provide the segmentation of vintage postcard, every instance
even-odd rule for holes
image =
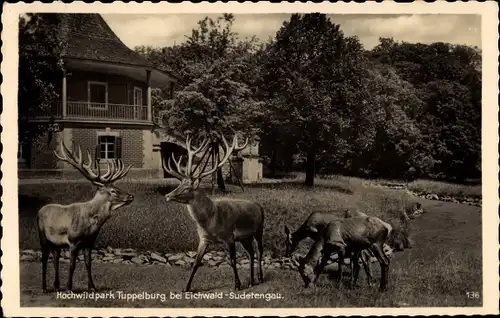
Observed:
[[[442,1],[408,3],[226,3],[177,4],[117,3],[107,4],[5,4],[2,16],[2,181],[2,311],[7,316],[64,316],[109,316],[414,315],[498,314],[498,87],[497,6],[491,2],[449,3]]]

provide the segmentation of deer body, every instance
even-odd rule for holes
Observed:
[[[197,252],[190,276],[184,291],[190,291],[192,281],[198,269],[202,264],[202,259],[209,244],[217,242],[224,242],[228,245],[230,259],[234,274],[235,282],[235,289],[241,289],[241,283],[237,272],[235,243],[240,242],[248,253],[250,258],[250,285],[255,285],[254,272],[254,240],[258,244],[257,253],[259,281],[263,281],[262,263],[263,245],[262,239],[264,220],[263,208],[258,204],[249,200],[222,198],[211,199],[198,189],[200,181],[203,177],[209,175],[214,172],[224,164],[235,149],[242,149],[245,145],[237,148],[237,137],[234,138],[232,146],[228,145],[224,137],[221,136],[226,147],[224,158],[208,171],[197,173],[192,168],[193,156],[207,147],[209,143],[206,139],[199,148],[193,150],[190,146],[190,137],[186,141],[188,157],[185,169],[180,166],[182,157],[177,161],[173,158],[177,170],[172,169],[169,160],[167,165],[163,162],[164,169],[182,182],[176,188],[165,196],[166,201],[175,201],[187,205],[187,210],[196,224],[199,240]]]
[[[76,260],[79,251],[83,249],[84,259],[88,276],[88,290],[96,290],[92,279],[91,270],[91,251],[100,229],[111,216],[116,209],[129,204],[133,201],[133,196],[112,185],[114,181],[126,175],[130,168],[124,169],[122,163],[118,160],[118,166],[108,164],[108,172],[104,175],[100,175],[100,168],[96,174],[91,168],[91,157],[88,151],[89,164],[85,165],[82,160],[81,149],[76,159],[67,149],[61,141],[62,155],[56,154],[59,159],[66,161],[72,165],[94,184],[99,187],[91,201],[73,203],[68,205],[54,204],[47,204],[38,211],[37,218],[37,223],[42,253],[42,292],[47,293],[46,281],[47,265],[49,253],[52,252],[55,272],[54,287],[56,291],[60,289],[59,276],[59,260],[61,248],[68,248],[70,253],[70,267],[68,281],[68,290],[72,290],[72,279],[76,264]]]
[[[347,251],[353,255],[353,259],[358,259],[362,250],[369,249],[380,263],[382,275],[380,286],[381,291],[387,289],[388,273],[388,269],[390,260],[383,251],[383,245],[391,234],[392,228],[389,224],[375,217],[363,216],[348,218],[335,220],[331,222],[325,227],[305,258],[300,260],[299,271],[307,287],[310,284],[314,284],[317,278],[325,266],[328,259],[332,253],[336,252],[338,255],[339,262],[343,261]],[[352,282],[355,284],[357,280],[360,267],[358,262],[353,262],[353,273],[351,277]],[[338,283],[340,284],[342,276],[342,267],[339,266],[339,270]],[[320,257],[321,257],[321,263],[317,264]]]

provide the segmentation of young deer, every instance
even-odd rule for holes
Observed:
[[[107,162],[107,172],[102,175],[98,164],[94,162],[97,172],[93,171],[90,151],[87,150],[88,164],[84,163],[80,146],[76,157],[68,151],[62,140],[60,141],[61,155],[54,151],[57,158],[68,163],[79,171],[98,188],[94,196],[90,201],[74,203],[69,205],[49,204],[42,207],[38,212],[37,221],[42,253],[42,292],[47,293],[46,280],[47,264],[50,251],[53,255],[55,272],[54,289],[59,291],[59,260],[61,248],[69,248],[70,256],[70,268],[67,288],[72,291],[72,279],[79,250],[83,249],[85,263],[88,276],[88,290],[96,290],[92,279],[91,270],[91,251],[99,231],[105,222],[112,216],[112,212],[121,207],[129,204],[133,201],[134,197],[112,185],[115,181],[124,177],[132,166],[125,169],[121,159],[111,163]]]
[[[285,232],[286,238],[285,245],[286,249],[285,254],[289,258],[299,243],[306,238],[310,238],[316,241],[319,237],[321,232],[330,222],[340,218],[336,215],[328,212],[312,212],[306,220],[295,232],[291,233],[288,227],[285,225]],[[371,287],[372,275],[370,267],[370,259],[373,255],[367,248],[359,253],[359,258],[354,258],[357,256],[346,253],[345,257],[351,258],[351,277],[354,269],[354,264],[360,258],[367,277],[367,282]],[[346,210],[344,213],[345,218],[353,217],[354,215],[358,216],[365,215],[363,212]],[[384,252],[390,248],[384,243]],[[340,259],[336,259],[339,261],[339,267],[341,266]]]
[[[201,179],[213,173],[224,164],[235,150],[240,150],[246,147],[248,141],[242,146],[237,146],[238,141],[235,135],[230,147],[225,138],[221,136],[225,150],[223,159],[207,171],[196,173],[196,169],[192,168],[194,155],[205,150],[209,144],[208,139],[204,140],[198,148],[191,150],[191,140],[189,135],[186,140],[186,147],[188,152],[187,163],[185,167],[181,168],[182,155],[177,162],[172,154],[172,158],[177,170],[171,169],[170,158],[167,167],[163,161],[164,169],[170,174],[178,178],[181,182],[176,189],[165,195],[166,201],[175,201],[187,205],[188,212],[196,223],[199,240],[196,257],[190,276],[184,291],[189,291],[194,276],[197,270],[202,264],[202,259],[209,244],[221,241],[227,244],[235,279],[235,290],[241,289],[241,284],[237,273],[235,243],[239,241],[250,255],[250,285],[254,285],[254,252],[253,241],[257,241],[258,249],[257,258],[258,262],[259,280],[263,281],[262,263],[263,245],[262,241],[264,218],[263,208],[258,204],[248,200],[223,198],[212,199],[198,190]]]
[[[357,217],[332,220],[321,232],[305,258],[300,259],[299,271],[306,287],[314,283],[326,265],[327,261],[332,253],[336,252],[341,263],[347,253],[352,255],[352,259],[358,259],[362,250],[370,249],[380,263],[382,276],[379,289],[383,291],[387,289],[390,258],[384,253],[383,248],[384,244],[392,233],[392,226],[376,217],[362,216]],[[353,262],[353,272],[351,276],[351,282],[356,284],[360,267],[358,262]],[[339,266],[338,284],[340,284],[342,276],[342,267]],[[321,256],[321,263],[317,263]]]

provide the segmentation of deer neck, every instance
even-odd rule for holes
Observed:
[[[197,223],[203,227],[207,222],[213,218],[216,212],[216,208],[214,203],[209,197],[204,194],[200,193],[199,191],[195,191],[194,196],[187,204],[188,210],[191,216]]]
[[[313,245],[309,251],[305,258],[305,264],[310,266],[315,267],[315,266],[320,258],[321,254],[324,244],[324,239],[320,236]]]
[[[101,220],[104,221],[108,219],[111,215],[111,202],[104,196],[97,192],[92,200],[88,201],[86,205],[87,206],[87,210],[89,214],[88,216],[91,217],[97,217]]]

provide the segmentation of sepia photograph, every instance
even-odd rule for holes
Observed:
[[[2,15],[2,173],[2,308],[6,315],[62,315],[70,308],[77,315],[247,315],[337,315],[498,314],[498,85],[497,7],[488,3],[411,3],[274,4],[266,3],[114,4],[7,4]]]

